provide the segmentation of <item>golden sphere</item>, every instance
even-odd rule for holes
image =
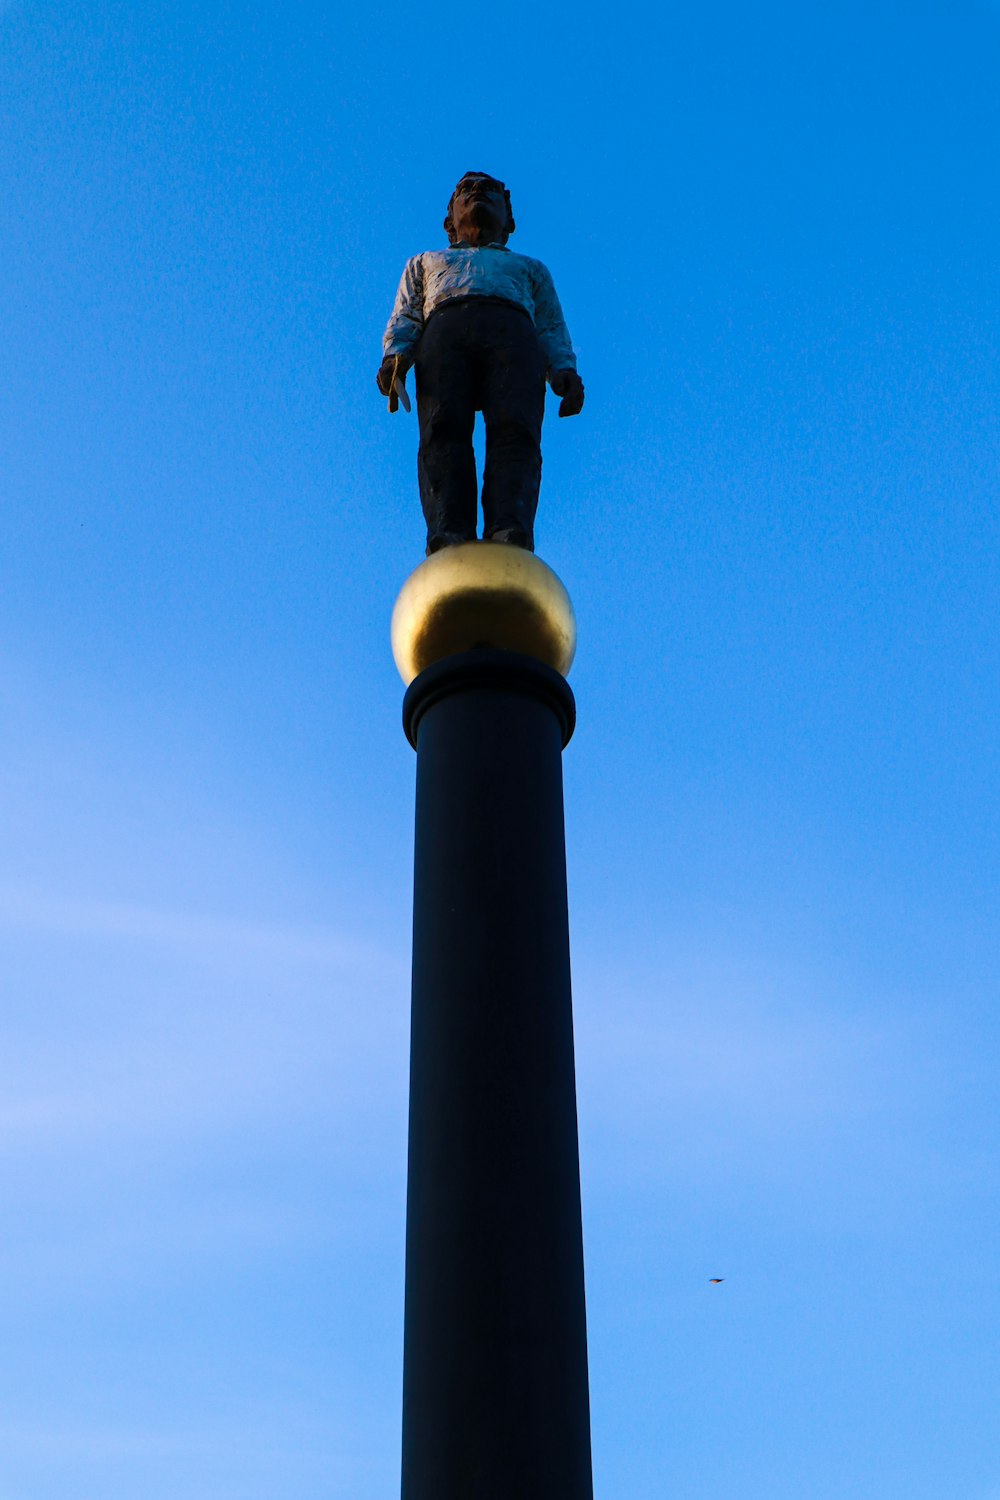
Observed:
[[[475,541],[442,548],[420,564],[404,583],[393,612],[391,634],[393,655],[402,679],[407,685],[423,670],[443,658],[482,646],[524,653],[555,668],[564,677],[568,674],[577,643],[575,617],[568,593],[556,574],[534,554],[511,544]]]

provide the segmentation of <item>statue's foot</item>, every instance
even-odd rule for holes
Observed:
[[[534,552],[533,538],[522,528],[514,527],[506,527],[495,530],[483,538],[487,541],[516,546],[528,551]]]
[[[476,540],[475,535],[469,535],[451,532],[441,532],[428,537],[425,555],[429,556],[445,547],[459,545]]]

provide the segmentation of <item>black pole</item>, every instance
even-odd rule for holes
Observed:
[[[563,812],[561,753],[576,723],[573,695],[561,675],[527,655],[479,649],[445,659],[423,671],[405,694],[404,727],[417,752],[416,833],[403,1411],[402,1500],[593,1500]]]

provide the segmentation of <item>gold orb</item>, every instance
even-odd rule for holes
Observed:
[[[393,655],[401,677],[407,685],[427,667],[448,656],[483,646],[520,652],[548,664],[565,677],[572,663],[576,642],[575,616],[567,591],[555,573],[535,555],[512,544],[474,541],[444,548],[425,559],[405,582],[393,610],[391,633]]]

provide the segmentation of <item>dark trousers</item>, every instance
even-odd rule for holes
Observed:
[[[430,315],[418,346],[415,367],[420,437],[418,460],[419,489],[428,531],[427,550],[476,538],[478,515],[477,477],[472,440],[476,410],[482,410],[487,434],[482,498],[485,538],[512,541],[533,550],[533,528],[541,475],[540,443],[545,393],[545,360],[533,322],[526,312],[511,303],[473,296],[444,305]]]

